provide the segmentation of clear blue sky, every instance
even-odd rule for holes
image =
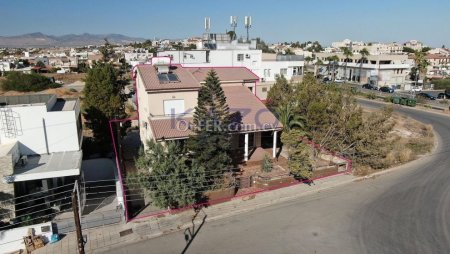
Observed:
[[[58,35],[74,33],[114,33],[147,38],[181,38],[201,35],[203,31],[203,17],[211,16],[212,32],[223,32],[229,28],[229,15],[236,15],[239,19],[238,35],[245,36],[243,17],[250,14],[253,18],[253,27],[250,32],[251,37],[259,36],[269,42],[318,40],[325,44],[347,38],[354,40],[389,42],[393,41],[402,42],[412,39],[418,39],[432,46],[450,45],[450,20],[449,16],[450,0],[429,0],[425,1],[405,0],[312,0],[305,1],[295,0],[216,0],[212,1],[188,0],[136,0],[132,1],[100,0],[44,0],[40,1],[28,0],[0,0],[0,15],[2,22],[0,26],[0,35],[15,35],[34,32],[40,32],[52,35]]]

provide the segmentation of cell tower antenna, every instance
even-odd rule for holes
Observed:
[[[209,33],[211,25],[210,21],[210,17],[205,17],[204,22],[204,26],[206,34],[207,33]]]
[[[236,33],[235,30],[236,32],[237,22],[237,16],[230,16],[230,24],[233,29],[234,36],[236,37]],[[233,38],[230,39],[233,40]]]
[[[247,31],[247,42],[249,42],[249,29],[251,28],[252,24],[252,17],[250,16],[245,16],[245,27]]]

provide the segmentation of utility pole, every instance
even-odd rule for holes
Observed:
[[[85,254],[84,247],[84,240],[83,240],[81,224],[80,220],[78,204],[77,196],[75,192],[76,191],[72,192],[72,206],[74,217],[76,230],[77,240],[77,246],[78,254]]]

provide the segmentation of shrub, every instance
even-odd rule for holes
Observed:
[[[264,158],[262,162],[261,168],[262,172],[263,172],[267,173],[272,171],[273,167],[273,164],[271,160],[267,154],[264,157]]]
[[[434,144],[434,140],[432,138],[428,137],[423,137],[421,138],[417,138],[413,139],[408,142],[407,147],[413,151],[415,155],[416,154],[422,154],[431,151],[432,148]]]
[[[368,93],[367,95],[366,93],[366,98],[373,100],[376,99],[376,95],[373,93]]]
[[[32,92],[40,91],[51,88],[56,88],[61,87],[61,85],[53,82],[48,78],[44,76],[35,73],[31,74],[26,74],[19,72],[10,72],[7,76],[5,81],[2,82],[2,89],[5,91],[9,91],[11,90],[25,92],[34,91]]]
[[[399,152],[399,160],[402,164],[403,163],[407,162],[413,159],[413,154],[411,150],[412,149],[405,148],[403,149]]]
[[[384,97],[383,100],[386,102],[392,102],[393,101],[393,97],[391,96],[386,96],[388,97]]]

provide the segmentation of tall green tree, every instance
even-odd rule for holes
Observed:
[[[343,49],[342,47],[343,53],[345,57],[344,74],[344,79],[346,80],[350,80],[351,78],[352,77],[347,77],[347,65],[350,59],[353,55],[353,53],[351,49],[347,47],[344,47]]]
[[[117,81],[117,72],[110,63],[99,62],[94,65],[92,69],[89,69],[85,80],[85,82],[83,107],[84,115],[87,121],[87,125],[93,132],[95,141],[100,144],[110,148],[111,138],[109,128],[109,120],[123,118],[126,116],[125,111],[124,102],[126,98],[123,94],[123,83]]]
[[[358,81],[361,82],[362,82],[362,78],[361,77],[362,73],[362,69],[364,61],[367,60],[367,56],[369,55],[369,50],[368,52],[367,48],[362,48],[364,49],[360,50],[361,57],[360,60],[360,65]]]
[[[42,61],[38,61],[36,64],[37,67],[44,68],[46,67],[44,63]]]
[[[113,47],[110,42],[109,42],[107,38],[104,39],[105,42],[103,46],[101,46],[99,50],[102,55],[102,61],[105,62],[109,62],[113,59],[114,55],[114,52]]]
[[[305,68],[306,69],[308,69],[309,65],[310,62],[313,61],[313,58],[309,56],[306,56],[304,59],[306,63]]]
[[[165,146],[152,140],[147,142],[147,149],[141,153],[136,162],[136,166],[138,169],[138,175],[129,177],[128,185],[138,184],[145,189],[151,198],[152,204],[161,208],[177,208],[192,204],[196,202],[201,198],[205,180],[205,172],[197,170],[203,168],[191,168],[189,160],[184,156],[184,152],[182,147],[174,141],[168,141]]]
[[[339,60],[340,60],[338,56],[337,55],[334,55],[327,57],[328,65],[328,71],[332,72],[332,78],[333,82],[335,81],[336,77],[336,70]]]
[[[228,129],[231,122],[229,110],[223,90],[219,79],[215,71],[211,70],[206,77],[205,82],[199,90],[197,105],[194,112],[193,123],[195,127],[195,135],[189,136],[188,146],[194,157],[192,166],[198,170],[205,172],[206,184],[211,188],[215,188],[220,186],[224,177],[224,173],[228,172],[232,161],[230,156],[231,142],[231,137]]]
[[[285,102],[289,102],[291,100],[290,97],[292,97],[293,93],[293,88],[291,84],[289,84],[289,83],[283,75],[277,75],[275,79],[275,83],[274,83],[269,91],[267,96],[266,105],[270,110],[274,111],[276,107],[277,107]]]
[[[305,133],[298,129],[293,129],[282,133],[281,140],[288,151],[288,166],[291,173],[295,176],[301,179],[307,179],[311,178],[313,168],[311,159],[312,155],[311,149],[308,145],[300,140],[305,137]]]
[[[426,53],[423,51],[415,51],[414,54],[414,58],[415,66],[418,71],[417,75],[416,76],[416,82],[421,77],[425,77],[427,69],[427,68],[429,65],[429,63],[427,59],[426,58]]]

